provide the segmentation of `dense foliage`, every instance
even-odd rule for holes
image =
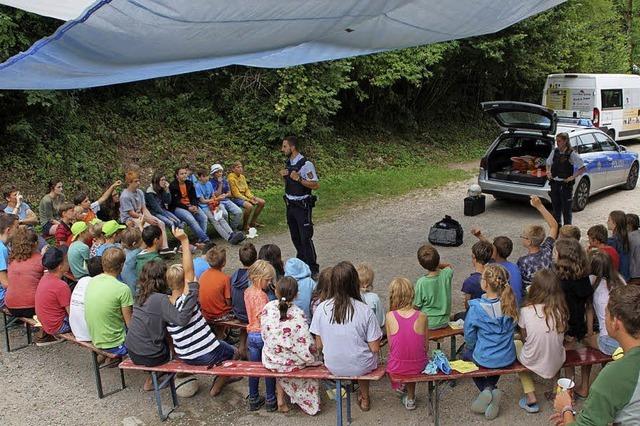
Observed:
[[[492,99],[509,99],[539,102],[545,77],[549,72],[629,72],[636,58],[637,25],[632,25],[637,10],[632,0],[570,0],[565,4],[493,35],[349,59],[276,70],[232,67],[187,75],[88,90],[52,92],[0,92],[0,130],[3,140],[3,154],[0,159],[1,182],[19,181],[31,198],[44,190],[46,180],[53,175],[63,176],[66,182],[95,191],[133,162],[149,172],[152,167],[168,168],[183,162],[200,165],[240,158],[247,160],[250,171],[275,169],[280,158],[275,148],[283,134],[292,133],[303,135],[316,161],[326,170],[416,164],[435,151],[423,148],[425,144],[444,150],[460,149],[471,139],[481,139],[489,134],[476,107],[480,101]],[[3,7],[0,11],[0,59],[5,59],[55,30],[59,22]],[[264,187],[275,180],[275,173],[256,173],[253,182]]]

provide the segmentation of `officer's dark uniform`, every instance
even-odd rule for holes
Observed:
[[[312,195],[312,190],[304,186],[299,182],[293,180],[289,175],[294,171],[299,173],[307,161],[302,155],[297,162],[292,166],[290,158],[285,162],[285,166],[289,174],[284,177],[285,183],[285,189],[286,215],[292,241],[296,249],[298,258],[306,263],[314,274],[320,272],[315,249],[312,239],[314,231],[312,220],[312,209],[315,204],[316,197]],[[297,198],[293,200],[286,195]],[[304,180],[307,176],[299,176]]]
[[[552,205],[553,215],[558,224],[562,224],[562,218],[565,225],[571,224],[572,218],[572,211],[573,189],[575,181],[565,182],[552,179],[550,182],[550,194]],[[558,178],[565,179],[573,175],[574,171],[574,166],[570,160],[573,150],[571,149],[563,153],[557,148],[555,148],[551,169],[551,174],[552,178]]]

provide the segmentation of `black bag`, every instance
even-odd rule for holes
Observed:
[[[459,222],[446,215],[443,220],[439,221],[430,228],[428,239],[431,244],[443,246],[459,246],[463,244],[463,229]]]

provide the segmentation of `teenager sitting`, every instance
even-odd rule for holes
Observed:
[[[169,189],[171,196],[171,203],[169,207],[173,214],[188,225],[196,235],[197,239],[197,243],[204,244],[208,242],[209,238],[207,234],[207,217],[203,211],[198,207],[198,202],[193,182],[188,179],[188,169],[185,167],[176,168],[175,174],[175,178],[170,184]]]
[[[63,185],[61,181],[53,180],[48,183],[48,188],[49,192],[42,198],[39,204],[39,214],[40,224],[42,227],[42,232],[45,237],[54,235],[59,224],[59,209],[65,201],[65,197],[63,193]]]
[[[82,212],[77,219],[88,223],[97,218],[97,214],[101,209],[102,205],[106,203],[111,198],[113,193],[122,183],[120,180],[116,180],[97,200],[92,202],[86,192],[80,192],[76,194],[73,200],[74,204],[82,208]]]
[[[6,202],[6,207],[4,208],[4,212],[18,216],[19,223],[23,225],[36,225],[38,222],[38,218],[27,203],[23,201],[23,196],[14,185],[9,185],[3,191],[3,197]]]

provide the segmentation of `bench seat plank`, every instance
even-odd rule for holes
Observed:
[[[435,330],[429,330],[428,335],[429,340],[438,340],[449,337],[461,335],[464,335],[464,329],[462,328],[458,329],[454,329],[449,326],[443,328]]]
[[[230,319],[232,320],[216,321],[212,321],[211,324],[215,326],[226,326],[232,328],[242,329],[246,329],[248,325],[248,324],[241,321],[237,319]]]
[[[481,367],[476,371],[465,373],[461,373],[454,371],[449,375],[439,372],[434,375],[421,374],[413,375],[401,375],[389,373],[390,380],[399,383],[426,382],[433,382],[447,380],[453,380],[466,378],[494,376],[518,373],[527,371],[529,370],[517,361],[510,366],[497,369],[490,369]],[[566,360],[562,367],[571,367],[610,362],[612,358],[595,349],[586,347],[573,350],[566,350]]]
[[[56,336],[65,340],[76,344],[97,353],[110,359],[114,359],[121,358],[121,356],[116,355],[106,351],[100,349],[96,347],[90,342],[78,341],[73,334],[69,332],[70,333],[63,333]]]
[[[333,376],[325,366],[310,367],[286,373],[276,372],[266,369],[261,362],[239,361],[228,361],[223,364],[209,368],[206,366],[195,366],[189,365],[179,360],[173,360],[161,365],[154,367],[148,367],[134,364],[130,359],[126,359],[118,366],[122,369],[133,370],[152,371],[164,373],[182,373],[208,375],[254,377],[298,378],[315,379],[344,380],[379,380],[385,375],[385,368],[382,364],[375,370],[362,376],[353,377]]]

